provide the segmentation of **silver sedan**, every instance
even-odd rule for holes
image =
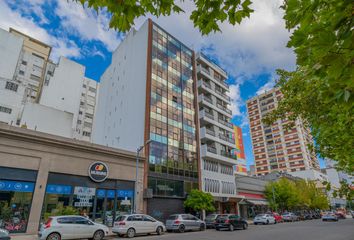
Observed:
[[[189,230],[198,230],[202,231],[205,230],[206,226],[205,222],[194,216],[190,214],[176,214],[169,216],[169,217],[166,222],[166,227],[167,231],[177,231],[181,233],[186,231]]]

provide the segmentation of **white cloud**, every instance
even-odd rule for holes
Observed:
[[[240,85],[238,84],[236,85],[230,85],[230,91],[229,95],[231,99],[231,106],[232,115],[235,116],[240,116],[242,115],[240,109],[243,104],[243,102],[240,93]]]
[[[84,7],[79,3],[74,1],[69,1],[57,0],[57,7],[55,10],[56,15],[61,19],[60,24],[65,31],[78,35],[81,39],[89,41],[94,40],[101,41],[106,47],[110,51],[114,51],[118,45],[120,41],[119,34],[114,30],[109,28],[109,18],[106,12],[101,11],[97,14],[94,10]]]
[[[271,76],[269,80],[262,86],[256,91],[256,95],[259,95],[265,93],[267,91],[272,90],[270,89],[274,88],[275,84],[275,74],[271,74]]]
[[[176,14],[168,17],[152,18],[156,22],[187,45],[197,50],[207,48],[206,53],[216,57],[219,61],[221,66],[231,75],[236,78],[236,83],[242,84],[253,76],[263,73],[273,72],[277,68],[292,69],[295,65],[295,56],[292,50],[287,48],[286,45],[290,35],[285,27],[285,23],[283,19],[283,11],[279,8],[284,0],[254,0],[252,6],[255,11],[249,19],[245,19],[240,25],[233,26],[227,23],[221,24],[222,33],[211,34],[203,38],[198,30],[194,28],[193,24],[189,18],[190,13],[194,7],[190,0],[180,4],[186,12],[179,15]],[[144,17],[135,22],[137,26],[142,24]]]
[[[56,38],[48,33],[46,30],[40,27],[33,22],[33,19],[23,17],[17,12],[10,9],[8,5],[4,2],[0,0],[0,27],[7,30],[11,27],[24,33],[49,45],[53,47],[52,58],[55,62],[60,56],[71,57],[80,57],[80,50],[74,42],[64,38]]]

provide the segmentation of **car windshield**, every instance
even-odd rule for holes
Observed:
[[[169,216],[167,220],[176,220],[178,217],[178,215],[173,215]]]
[[[124,216],[118,216],[116,219],[116,221],[124,221],[126,217]]]
[[[217,215],[215,214],[211,214],[207,216],[206,219],[212,219],[216,218]]]
[[[267,215],[264,214],[259,214],[255,217],[263,217]]]
[[[219,219],[225,219],[229,217],[229,215],[220,215],[216,218]]]

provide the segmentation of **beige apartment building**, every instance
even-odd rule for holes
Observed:
[[[285,172],[290,172],[301,171],[311,169],[319,169],[319,163],[314,151],[310,150],[307,146],[313,144],[313,139],[309,128],[304,125],[303,121],[299,120],[299,119],[295,121],[295,126],[287,130],[285,125],[289,124],[289,120],[285,119],[279,119],[271,125],[265,125],[262,121],[266,114],[277,107],[278,102],[282,99],[282,94],[278,88],[275,88],[252,98],[247,101],[248,118],[249,118],[254,158],[255,160],[255,171],[256,175],[265,175],[274,171]]]

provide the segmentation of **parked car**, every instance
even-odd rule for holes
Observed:
[[[276,223],[280,223],[283,222],[283,218],[279,213],[275,212],[273,212],[272,215],[275,219]]]
[[[205,217],[206,228],[214,228],[215,226],[215,222],[218,216],[222,215],[220,214],[210,214],[208,215],[207,215],[206,219]]]
[[[335,211],[335,215],[336,215],[338,219],[346,219],[346,214],[345,213],[341,211],[337,211],[336,213]]]
[[[332,213],[328,213],[322,216],[322,221],[338,221],[338,217],[334,214]]]
[[[120,237],[125,235],[130,238],[134,237],[137,235],[155,233],[158,235],[164,234],[162,233],[166,231],[166,229],[163,223],[159,221],[148,215],[140,214],[131,214],[127,215],[122,215],[117,217],[112,228],[112,232],[116,234]]]
[[[218,216],[215,222],[215,228],[218,232],[219,231],[222,229],[227,229],[231,231],[233,231],[236,229],[242,229],[244,230],[248,228],[248,224],[246,220],[237,215],[231,214],[223,214]]]
[[[288,212],[283,214],[282,215],[284,222],[291,222],[298,221],[299,219],[299,217],[293,213],[292,212]]]
[[[9,235],[9,232],[8,231],[4,229],[0,229],[0,240],[10,240],[11,239]]]
[[[312,213],[307,212],[303,214],[304,218],[304,220],[311,220],[315,218],[313,216]]]
[[[71,239],[90,238],[96,240],[100,240],[104,238],[109,232],[108,227],[102,224],[96,223],[87,218],[80,216],[54,216],[56,217],[51,217],[42,225],[38,234],[41,240],[58,240]]]
[[[206,228],[206,223],[198,218],[190,214],[175,214],[170,216],[169,216],[166,222],[166,227],[167,231],[177,231],[181,233],[182,233],[188,230],[197,230],[204,231]]]
[[[272,214],[260,214],[256,215],[256,216],[253,221],[255,225],[260,224],[268,224],[273,223],[271,224],[276,224],[276,221]]]

